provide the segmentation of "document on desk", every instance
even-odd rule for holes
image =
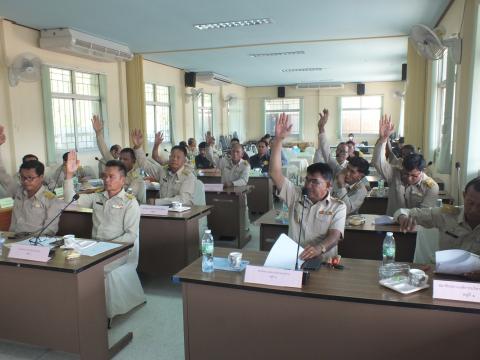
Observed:
[[[164,216],[168,215],[169,207],[167,206],[146,205],[145,205],[140,205],[140,209],[141,215],[155,215]]]
[[[273,246],[268,255],[264,265],[266,267],[294,270],[295,269],[297,249],[298,245],[295,241],[286,235],[282,233]],[[305,262],[299,259],[298,264],[299,268]],[[300,255],[304,249],[300,245],[299,251]]]
[[[83,249],[77,250],[79,251],[81,255],[90,256],[95,256],[107,251],[117,248],[121,246],[121,244],[114,243],[108,242],[98,242],[94,245]]]
[[[213,183],[211,184],[204,184],[204,190],[207,192],[222,192],[224,187],[225,186],[221,183],[217,184]]]
[[[386,225],[395,224],[394,218],[386,215],[382,215],[377,217],[374,220],[374,225]]]
[[[438,273],[456,275],[461,275],[465,273],[476,271],[480,271],[480,257],[477,255],[464,250],[456,249],[449,249],[451,250],[436,251],[436,272]]]

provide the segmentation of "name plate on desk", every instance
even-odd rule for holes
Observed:
[[[49,256],[50,247],[46,246],[38,246],[28,245],[14,244],[11,245],[8,257],[11,258],[27,260],[34,261],[42,262],[46,262],[49,260]]]
[[[480,283],[466,282],[459,281],[455,281],[433,280],[433,298],[439,299],[452,300],[472,302],[480,303]]]
[[[167,206],[144,205],[143,205],[140,205],[140,209],[141,215],[157,215],[164,216],[168,215],[169,207]]]
[[[14,203],[14,202],[13,198],[9,197],[5,197],[7,198],[1,198],[0,201],[0,208],[9,208],[13,207]]]
[[[222,184],[204,184],[204,188],[206,192],[219,192],[223,191],[224,185]]]
[[[303,271],[288,270],[275,268],[247,265],[245,273],[244,282],[274,286],[289,287],[301,288],[302,286]]]

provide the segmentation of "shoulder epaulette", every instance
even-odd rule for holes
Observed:
[[[437,183],[434,180],[429,177],[427,178],[423,181],[428,188],[432,188]]]
[[[49,199],[50,200],[56,197],[56,195],[52,192],[48,190],[45,190],[43,194],[45,198]]]
[[[441,212],[445,214],[457,215],[460,213],[461,209],[458,207],[453,205],[447,204],[443,204],[441,208]]]
[[[133,194],[131,194],[127,193],[126,195],[127,199],[132,200],[136,199],[135,195]]]

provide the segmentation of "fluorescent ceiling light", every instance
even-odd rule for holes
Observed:
[[[207,30],[224,29],[238,27],[252,26],[256,25],[271,24],[273,21],[269,18],[262,18],[260,19],[253,19],[245,20],[231,21],[212,23],[202,24],[198,24],[193,26],[198,30]]]
[[[305,54],[305,51],[290,51],[286,52],[282,52],[264,53],[259,53],[249,54],[250,57],[261,57],[280,56],[297,55],[301,55]]]
[[[320,71],[324,69],[325,68],[317,67],[312,67],[308,68],[295,68],[283,69],[280,71],[285,72],[303,72]]]

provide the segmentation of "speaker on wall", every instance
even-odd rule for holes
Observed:
[[[285,96],[285,87],[283,86],[281,86],[277,88],[277,92],[278,98],[284,98]]]
[[[195,87],[196,85],[196,73],[194,72],[186,72],[185,75],[185,87]]]
[[[364,95],[365,93],[365,84],[363,83],[358,83],[357,86],[357,95]]]
[[[402,66],[402,81],[406,81],[407,79],[407,63],[403,63]]]

